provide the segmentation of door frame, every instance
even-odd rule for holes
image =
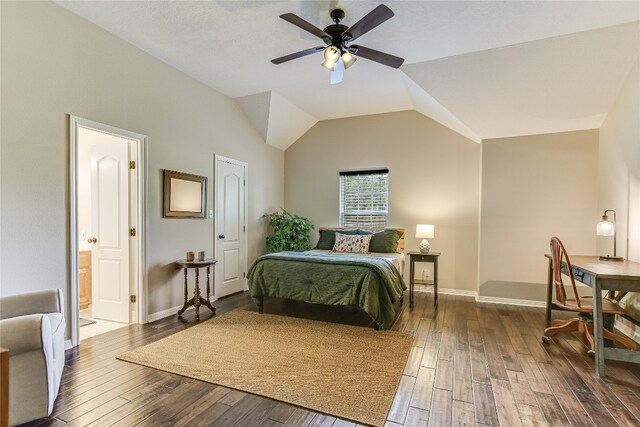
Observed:
[[[249,181],[248,177],[249,167],[247,162],[237,160],[216,154],[214,156],[214,183],[213,187],[214,195],[214,232],[213,236],[214,240],[214,258],[218,259],[217,247],[218,225],[217,217],[218,197],[219,196],[217,188],[217,174],[218,162],[224,162],[244,167],[244,178],[245,182],[244,187],[244,223],[245,227],[244,236],[244,272],[247,273],[248,261],[247,253],[248,254],[248,197]],[[214,286],[215,300],[218,300],[217,291],[217,274],[214,274]],[[244,290],[248,290],[248,283],[246,275],[243,279]]]
[[[70,222],[69,226],[70,236],[70,293],[71,347],[79,346],[79,269],[78,226],[78,196],[77,186],[78,162],[77,158],[78,148],[78,129],[83,128],[123,138],[134,142],[134,150],[136,157],[136,165],[134,171],[135,182],[129,187],[130,209],[130,218],[135,221],[136,235],[130,243],[130,247],[136,249],[130,251],[130,278],[134,279],[129,288],[137,297],[136,303],[132,303],[134,313],[130,313],[130,323],[146,323],[148,311],[147,291],[147,255],[148,249],[146,204],[147,196],[147,175],[146,171],[147,155],[147,136],[86,119],[70,114],[69,119],[70,148],[69,153],[69,202]]]

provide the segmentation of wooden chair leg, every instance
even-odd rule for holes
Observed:
[[[593,333],[593,323],[589,323],[581,322],[581,330],[584,334],[589,342],[589,346],[591,351],[595,351],[595,343]]]
[[[563,324],[567,323],[567,321],[566,319],[554,319],[553,321],[552,319],[551,326],[553,327],[565,325]]]
[[[545,329],[544,337],[551,337],[559,333],[577,331],[579,330],[580,319],[576,318],[568,321],[563,322],[561,325],[549,327]]]
[[[603,337],[610,340],[615,341],[621,344],[628,349],[633,350],[637,348],[636,342],[627,337],[611,332],[607,329],[603,329]]]

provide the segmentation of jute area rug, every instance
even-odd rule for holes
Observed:
[[[263,396],[360,423],[379,426],[384,424],[411,349],[413,337],[404,333],[393,331],[374,331],[373,329],[244,311],[234,311],[119,356],[119,359]]]

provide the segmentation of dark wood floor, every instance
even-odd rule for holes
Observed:
[[[580,335],[564,335],[545,347],[540,343],[544,322],[543,309],[478,303],[468,297],[441,295],[438,309],[434,311],[431,294],[417,293],[415,306],[411,309],[405,302],[393,328],[415,335],[416,340],[388,418],[387,426],[539,426],[640,426],[640,369],[637,364],[607,363],[607,377],[601,379],[595,376],[593,362],[585,353],[586,347]],[[184,321],[171,317],[146,325],[134,325],[83,341],[77,350],[69,351],[61,388],[52,417],[30,425],[162,426],[203,425],[238,426],[355,426],[353,423],[249,394],[116,360],[114,356],[172,334],[196,324],[191,310]],[[370,323],[364,314],[352,308],[326,307],[267,299],[264,311],[364,325]],[[240,308],[256,310],[246,292],[217,302],[219,314]]]

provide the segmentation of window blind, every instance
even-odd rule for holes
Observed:
[[[388,169],[381,169],[377,170],[340,172],[340,225],[344,227],[363,228],[375,230],[385,228],[387,224],[388,212]]]

